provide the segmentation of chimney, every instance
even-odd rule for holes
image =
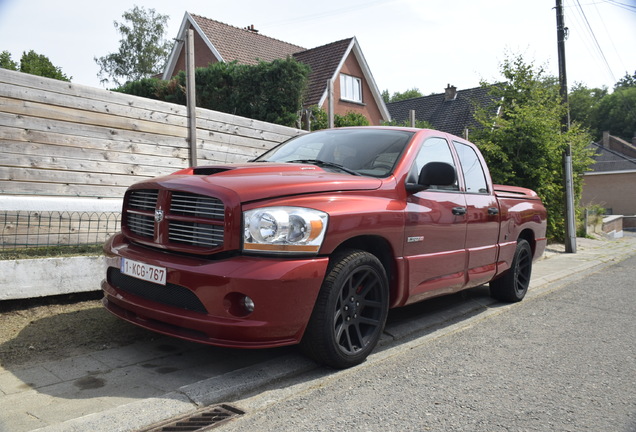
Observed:
[[[257,33],[260,31],[256,29],[252,23],[251,25],[245,28],[245,30],[255,33]]]
[[[603,148],[609,149],[610,147],[610,132],[608,131],[604,131],[602,135],[602,139],[601,144]]]
[[[457,88],[454,86],[449,85],[451,84],[447,84],[447,88],[445,90],[445,101],[451,101],[456,99],[457,92]]]

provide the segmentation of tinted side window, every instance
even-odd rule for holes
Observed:
[[[423,166],[430,162],[444,162],[456,167],[448,144],[446,140],[442,138],[433,137],[426,140],[422,145],[419,151],[414,164],[409,175],[409,182],[415,183]],[[431,187],[430,189],[459,191],[457,179],[455,184],[450,186],[443,186]]]
[[[466,185],[466,193],[488,193],[488,189],[485,174],[483,168],[475,150],[468,145],[457,142],[453,142],[459,158]]]

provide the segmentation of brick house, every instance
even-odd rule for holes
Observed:
[[[608,132],[604,132],[602,140],[597,143],[592,143],[591,147],[595,150],[594,163],[591,167],[591,171],[584,174],[584,183],[582,192],[581,205],[585,206],[594,205],[601,205],[614,215],[636,215],[636,146],[617,137],[611,136]]]
[[[242,64],[256,64],[260,61],[272,61],[290,56],[306,64],[311,68],[306,99],[304,103],[305,107],[316,105],[328,110],[328,79],[333,83],[334,95],[334,113],[343,115],[349,112],[354,112],[364,115],[374,126],[390,120],[390,116],[357,41],[355,37],[331,43],[312,49],[305,48],[262,35],[252,26],[240,28],[186,12],[176,39],[184,41],[187,29],[193,29],[194,35],[195,67],[207,67],[210,63],[236,61]],[[172,51],[163,74],[163,79],[169,79],[185,68],[185,52],[183,43],[176,43]]]

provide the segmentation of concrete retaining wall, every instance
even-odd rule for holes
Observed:
[[[91,256],[87,257],[68,257],[18,260],[8,260],[0,261],[0,301],[40,297],[55,295],[94,291],[99,290],[101,281],[105,277],[106,265],[102,256]]]

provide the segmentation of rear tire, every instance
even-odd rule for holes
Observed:
[[[492,297],[500,301],[509,302],[519,302],[525,297],[530,283],[532,267],[532,251],[528,242],[523,239],[519,239],[517,245],[511,267],[499,278],[490,282],[490,293]]]
[[[377,344],[384,328],[388,312],[388,283],[385,269],[377,258],[370,253],[358,250],[347,250],[334,256],[320,291],[309,322],[301,343],[301,348],[304,353],[319,363],[335,368],[346,368],[362,363],[373,350]]]

